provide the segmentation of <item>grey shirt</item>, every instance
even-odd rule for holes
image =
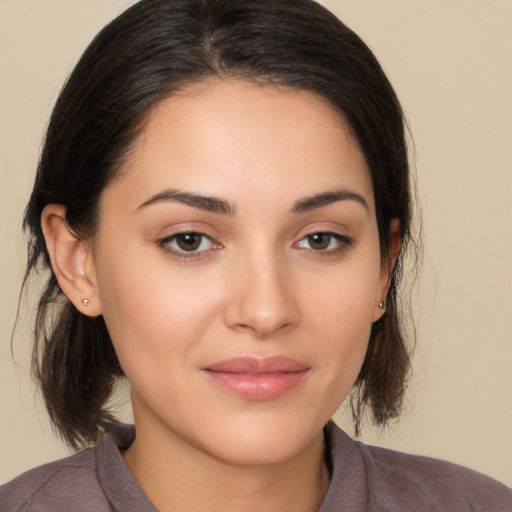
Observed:
[[[353,440],[331,422],[326,427],[327,454],[330,461],[332,476],[328,492],[318,512],[419,512],[428,511],[459,512],[512,512],[512,490],[490,478],[468,469],[440,460],[410,455],[362,444]],[[0,512],[157,512],[155,508],[143,491],[125,464],[120,452],[133,442],[135,431],[132,426],[120,425],[100,439],[96,446],[64,459],[33,469],[0,487]]]

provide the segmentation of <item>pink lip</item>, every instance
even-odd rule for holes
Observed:
[[[278,356],[263,358],[258,358],[250,356],[243,356],[229,359],[210,365],[203,370],[215,383],[230,392],[244,398],[254,400],[268,400],[277,398],[287,393],[298,386],[305,378],[309,371],[309,367],[295,360],[286,357]]]

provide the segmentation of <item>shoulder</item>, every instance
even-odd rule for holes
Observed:
[[[44,465],[29,471],[0,487],[0,512],[66,512],[70,510],[74,512],[103,512],[120,511],[157,512],[127,467],[122,456],[122,451],[131,445],[135,437],[135,429],[132,425],[112,424],[104,435],[100,437],[94,448],[88,449],[67,458]]]
[[[432,458],[407,454],[379,447],[369,446],[352,440],[335,426],[331,436],[333,445],[331,455],[340,480],[350,469],[344,465],[351,465],[353,470],[361,474],[359,488],[364,490],[369,510],[417,511],[496,512],[512,512],[512,490],[493,479],[477,472],[452,463]],[[348,460],[343,460],[348,454]]]
[[[64,510],[63,506],[73,503],[73,511],[90,510],[93,504],[95,510],[110,510],[96,476],[94,450],[88,449],[69,457],[35,468],[21,475],[4,485],[0,486],[0,512],[26,512],[30,511],[39,512],[56,512]],[[104,502],[105,508],[100,507]]]
[[[370,472],[374,474],[381,490],[387,489],[387,499],[391,501],[392,496],[396,496],[394,489],[401,489],[407,500],[411,500],[416,496],[426,502],[434,510],[512,512],[512,490],[492,478],[467,468],[442,460],[426,457],[407,454],[381,448],[362,445],[361,450]]]

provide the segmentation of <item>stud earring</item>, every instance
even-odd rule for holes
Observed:
[[[379,301],[378,303],[378,307],[381,309],[385,309],[385,305],[386,306],[384,302],[383,301]]]
[[[89,299],[85,298],[81,300],[81,301],[84,306],[88,306],[89,302]]]

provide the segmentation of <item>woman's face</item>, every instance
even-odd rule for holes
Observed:
[[[347,395],[358,374],[366,352],[371,325],[383,314],[377,303],[384,299],[388,278],[387,265],[381,260],[371,179],[363,156],[340,117],[314,94],[219,80],[185,91],[161,102],[150,116],[147,125],[117,179],[102,195],[99,228],[93,243],[93,273],[101,309],[122,366],[131,385],[134,411],[138,431],[167,437],[225,461],[244,464],[274,463],[297,455],[322,435],[322,428]]]

